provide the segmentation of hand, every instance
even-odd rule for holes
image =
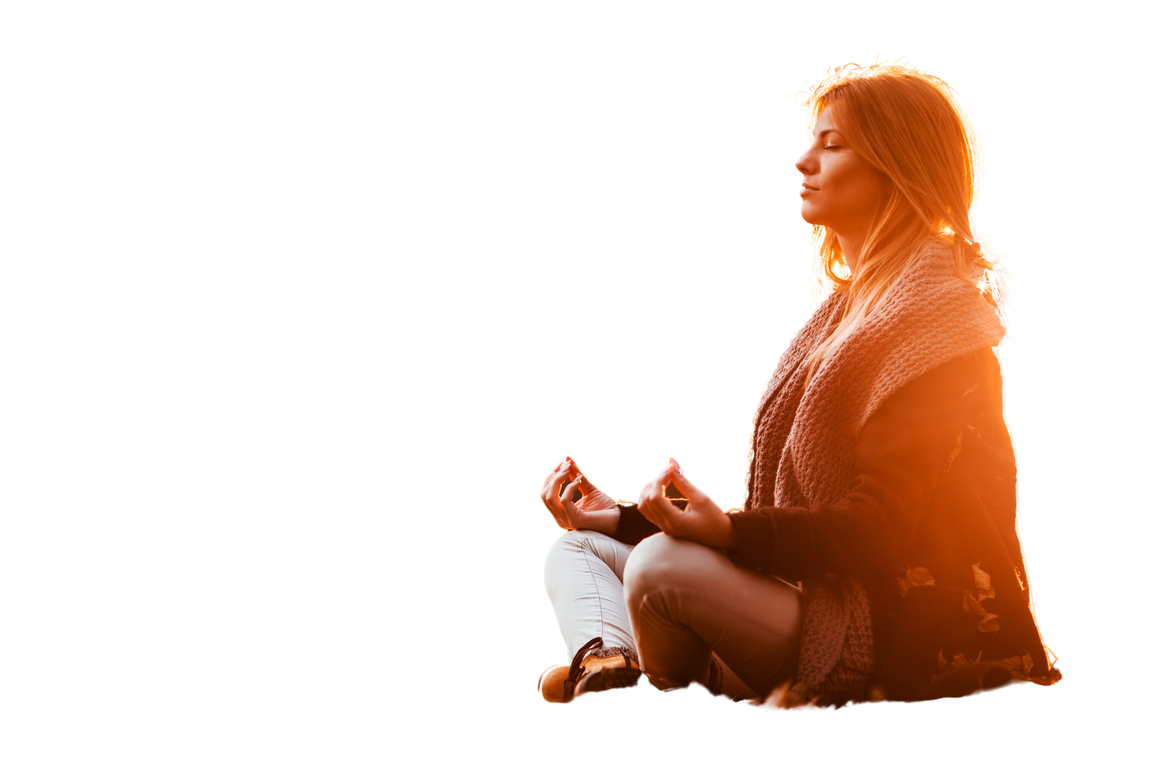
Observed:
[[[592,485],[579,470],[570,457],[547,476],[541,492],[541,499],[553,515],[559,526],[567,530],[584,529],[595,530],[611,535],[616,529],[620,516],[616,501]],[[582,498],[574,504],[573,497],[578,488],[582,494]],[[570,483],[562,491],[561,486],[567,479]]]
[[[732,549],[738,546],[739,536],[728,516],[707,496],[686,479],[677,463],[671,458],[669,464],[658,477],[643,488],[639,502],[639,511],[668,535],[697,542],[714,549]],[[665,497],[666,486],[671,482],[688,501],[686,509],[681,510]]]

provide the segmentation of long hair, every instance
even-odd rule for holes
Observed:
[[[825,108],[851,147],[887,178],[890,190],[873,215],[871,227],[851,273],[837,236],[829,227],[815,226],[814,235],[824,274],[837,290],[847,290],[846,310],[835,332],[822,343],[808,361],[811,374],[867,316],[917,258],[925,244],[936,238],[951,246],[957,273],[967,282],[977,285],[993,304],[996,279],[972,232],[969,213],[974,194],[977,142],[954,91],[939,78],[899,65],[878,64],[866,67],[851,65],[836,69],[811,91],[805,103],[813,123]]]

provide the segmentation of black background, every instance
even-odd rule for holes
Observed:
[[[565,452],[572,452],[605,489],[630,497],[674,452],[696,481],[727,506],[738,502],[748,421],[763,377],[804,313],[797,276],[805,272],[806,230],[798,220],[791,161],[803,147],[802,117],[790,107],[791,90],[821,76],[828,61],[904,53],[954,82],[974,105],[977,122],[997,154],[978,222],[982,231],[1003,222],[1014,192],[1020,209],[1002,236],[1030,266],[1019,306],[1024,318],[1009,405],[1024,463],[1024,529],[1046,634],[1068,665],[1076,651],[1069,605],[1073,569],[1067,567],[1069,488],[1074,460],[1060,401],[1072,325],[1083,323],[1064,280],[1075,266],[1074,247],[1062,238],[1070,213],[1062,134],[1044,120],[1056,94],[1014,100],[1014,79],[1038,66],[1033,51],[985,59],[973,46],[928,45],[920,38],[889,37],[875,44],[793,44],[778,52],[723,40],[707,45],[676,42],[648,50],[606,42],[558,49],[552,42],[524,44],[518,53],[497,52],[481,133],[463,194],[476,215],[466,280],[479,302],[459,330],[467,381],[482,390],[472,457],[487,508],[479,513],[502,530],[503,611],[493,613],[493,596],[474,598],[474,608],[510,646],[495,656],[499,694],[524,696],[538,724],[627,722],[643,713],[694,713],[759,723],[766,717],[694,694],[663,698],[649,691],[588,699],[571,709],[547,709],[531,693],[538,669],[565,656],[539,581],[540,560],[557,530],[535,499],[540,476]],[[862,710],[857,716],[891,713],[974,719],[990,712],[1048,712],[1064,708],[1077,690],[1068,681],[1054,691],[1023,690],[968,703],[946,703],[923,710]]]

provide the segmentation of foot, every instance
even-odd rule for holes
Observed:
[[[622,655],[617,655],[615,664],[602,667],[596,667],[585,674],[578,682],[575,691],[575,696],[587,693],[605,691],[610,689],[631,687],[637,684],[642,674],[636,663]]]
[[[554,662],[539,671],[533,691],[545,705],[556,705],[560,708],[566,708],[584,697],[637,689],[641,683],[641,673],[637,663],[631,659],[629,669],[625,665],[625,656],[617,653],[613,656],[594,656],[581,660],[582,676],[568,697],[565,692],[565,683],[569,675],[569,662]]]

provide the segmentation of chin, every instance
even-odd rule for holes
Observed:
[[[804,221],[814,226],[822,226],[818,218],[812,214],[809,207],[805,203],[801,210],[801,216]]]

